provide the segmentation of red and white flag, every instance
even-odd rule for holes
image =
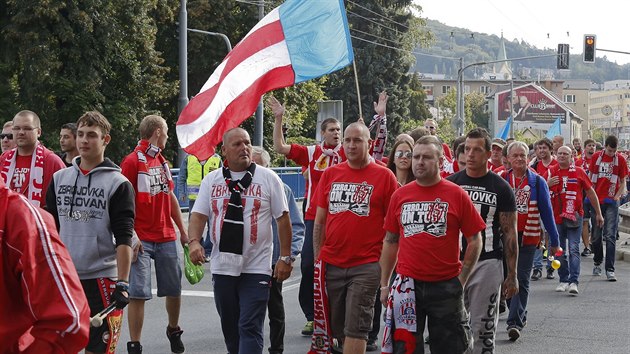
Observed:
[[[253,114],[262,95],[268,91],[289,86],[339,70],[352,62],[353,54],[343,0],[288,0],[265,16],[225,58],[201,89],[200,93],[193,98],[180,115],[176,127],[179,143],[186,152],[194,155],[200,160],[204,160],[213,155],[216,146],[221,140],[224,132],[239,125]]]

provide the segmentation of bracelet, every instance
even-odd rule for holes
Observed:
[[[201,242],[197,239],[191,239],[193,240],[189,240],[188,245],[189,245],[194,242],[196,242],[200,243]]]
[[[383,286],[385,287],[380,287],[380,290],[388,290],[391,288],[388,286]]]

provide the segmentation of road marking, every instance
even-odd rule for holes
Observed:
[[[214,291],[184,290],[183,288],[182,292],[182,296],[198,297],[209,298],[214,298]],[[283,293],[290,291],[294,289],[299,288],[300,284],[301,276],[296,278],[292,278],[290,282],[288,281],[284,282],[283,287]],[[152,294],[157,296],[157,289],[152,289]]]

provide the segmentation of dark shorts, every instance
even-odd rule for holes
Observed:
[[[380,266],[378,262],[360,265],[350,268],[340,268],[328,264],[326,270],[326,284],[330,313],[331,330],[333,337],[338,338],[350,337],[367,340],[371,329],[374,312],[374,298],[380,282]]]
[[[121,332],[123,317],[123,309],[116,309],[107,316],[100,327],[90,327],[89,340],[86,350],[91,352],[108,353],[115,353],[117,344]],[[92,317],[101,311],[111,303],[111,295],[115,289],[116,281],[108,278],[98,278],[92,279],[80,280],[90,308],[90,316]]]

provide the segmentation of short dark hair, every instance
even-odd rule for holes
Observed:
[[[455,150],[455,154],[454,159],[456,162],[458,159],[460,154],[465,153],[465,145],[464,143],[460,143]]]
[[[535,145],[537,146],[544,145],[542,144],[549,146],[547,147],[551,150],[553,147],[552,141],[548,138],[544,137],[546,138],[541,139],[538,141],[537,141]]]
[[[416,141],[414,146],[417,145],[434,145],[438,151],[438,158],[442,158],[444,156],[444,152],[443,147],[441,143],[437,137],[431,135],[427,135],[422,137]]]
[[[610,135],[606,137],[605,142],[605,147],[610,147],[616,149],[618,146],[618,139],[616,136]]]
[[[596,142],[592,139],[588,138],[590,139],[586,139],[583,144],[585,145],[583,146],[587,146],[589,144],[596,144]]]
[[[421,137],[429,135],[429,131],[426,128],[422,127],[417,127],[409,132],[408,134],[411,136],[414,141],[414,142],[421,138]]]
[[[490,136],[486,129],[478,127],[470,130],[466,135],[466,139],[470,138],[471,139],[484,139],[485,143],[485,150],[487,151],[491,151],[491,146],[492,142],[490,138]]]
[[[89,111],[85,113],[77,120],[76,127],[79,127],[83,125],[90,127],[92,126],[96,126],[101,129],[102,133],[103,133],[103,137],[111,132],[111,125],[107,119],[99,112],[94,110],[95,111]]]
[[[71,131],[71,132],[75,139],[77,135],[77,124],[75,123],[66,123],[62,125],[60,129],[66,129]]]
[[[328,124],[332,124],[335,123],[339,124],[339,121],[335,118],[327,118],[323,120],[320,126],[322,132],[326,131],[327,127]]]
[[[459,145],[460,145],[465,142],[466,138],[466,136],[459,136],[453,140],[451,147],[453,151],[456,151]]]

